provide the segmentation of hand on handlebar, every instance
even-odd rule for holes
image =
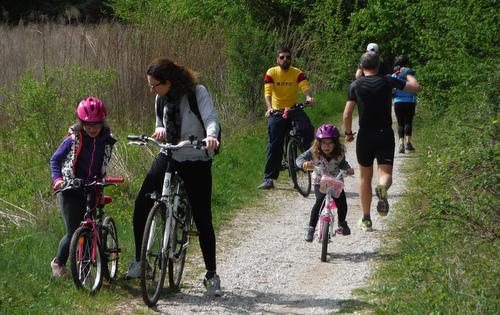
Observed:
[[[306,104],[311,106],[315,104],[315,100],[314,97],[310,96],[306,96],[305,104],[306,102]]]
[[[152,133],[151,137],[159,141],[165,141],[166,137],[166,132],[165,128],[157,128],[153,134]]]
[[[307,161],[303,163],[302,168],[305,170],[314,170],[314,165],[313,161]]]
[[[207,136],[203,141],[205,142],[207,150],[208,149],[213,149],[211,150],[218,148],[220,144],[216,137],[211,136]]]
[[[54,183],[52,187],[53,190],[55,191],[59,189],[63,188],[64,184],[64,181],[61,179],[57,179]]]

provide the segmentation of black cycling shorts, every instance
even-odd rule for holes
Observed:
[[[384,164],[393,166],[395,145],[394,133],[392,129],[369,129],[363,128],[358,131],[358,135],[356,143],[356,151],[358,163],[362,166],[372,166],[375,158],[376,158],[379,165]]]

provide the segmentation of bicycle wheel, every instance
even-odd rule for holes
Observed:
[[[148,216],[146,223],[142,242],[140,267],[141,265],[141,288],[144,302],[149,306],[154,306],[158,300],[162,290],[167,270],[167,263],[168,253],[163,253],[163,239],[165,227],[165,215],[166,211],[164,203],[157,203],[152,208]]]
[[[179,287],[185,263],[188,244],[189,246],[189,238],[188,231],[191,231],[193,225],[193,221],[189,203],[185,196],[179,203],[179,207],[176,213],[184,213],[183,218],[176,219],[175,227],[172,232],[171,243],[171,248],[173,251],[173,257],[169,258],[168,271],[170,288],[174,289]]]
[[[327,220],[323,221],[322,229],[321,234],[322,232],[322,241],[321,260],[322,262],[326,262],[327,252],[328,245],[329,239],[329,231],[330,221],[325,221]]]
[[[102,231],[103,257],[104,265],[106,269],[104,273],[106,279],[110,282],[116,280],[118,270],[119,254],[118,236],[116,226],[114,220],[110,217],[106,217],[103,221]]]
[[[70,245],[70,264],[73,281],[78,289],[83,289],[92,294],[96,293],[101,288],[103,274],[102,273],[102,269],[101,250],[98,243],[94,241],[94,236],[90,228],[86,227],[79,227],[74,233]]]
[[[310,194],[311,190],[311,176],[310,172],[306,171],[296,166],[295,160],[303,151],[297,139],[291,139],[289,143],[288,142],[287,156],[289,171],[289,173],[294,185],[294,187],[302,196],[306,197]]]

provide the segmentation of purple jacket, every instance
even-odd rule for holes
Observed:
[[[109,127],[103,128],[97,137],[91,138],[83,129],[79,130],[78,128],[72,127],[73,133],[65,138],[53,155],[50,160],[51,174],[53,183],[58,179],[62,179],[66,181],[76,178],[82,179],[86,182],[93,181],[96,177],[101,178],[105,176],[111,156],[112,146],[116,141],[112,136]]]

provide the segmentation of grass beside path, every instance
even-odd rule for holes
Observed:
[[[388,255],[382,256],[375,274],[373,286],[365,290],[368,299],[374,303],[376,314],[500,314],[500,266],[497,261],[500,256],[500,222],[498,192],[498,146],[492,145],[496,133],[490,133],[487,126],[482,130],[467,126],[452,128],[445,121],[431,125],[422,125],[421,119],[415,137],[418,159],[403,172],[408,177],[406,193],[398,207],[390,228],[387,245],[384,250]]]

